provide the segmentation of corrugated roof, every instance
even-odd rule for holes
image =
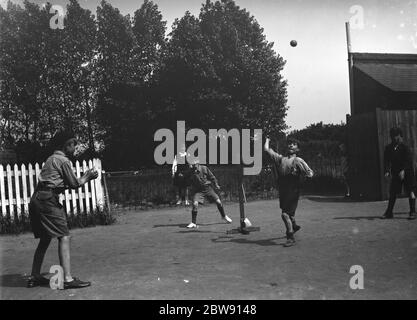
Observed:
[[[353,63],[355,67],[383,85],[394,91],[405,92],[417,92],[417,55],[411,54],[385,54],[363,53],[353,53]]]

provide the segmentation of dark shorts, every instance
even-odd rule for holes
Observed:
[[[206,199],[210,202],[215,202],[219,199],[220,199],[216,192],[210,187],[205,188],[205,189],[194,192],[193,197],[192,195],[193,203],[197,201],[199,203],[203,204],[205,199]]]
[[[186,179],[184,174],[180,174],[176,173],[174,176],[173,181],[173,185],[179,188],[183,189],[187,187],[187,179]]]
[[[390,193],[393,194],[400,194],[401,192],[404,187],[404,191],[408,194],[412,192],[412,191],[416,192],[416,184],[414,180],[413,182],[413,179],[406,176],[404,180],[401,180],[398,176],[394,175],[391,180],[390,187]]]
[[[29,206],[29,216],[31,225],[35,238],[48,237],[60,237],[69,235],[69,230],[67,222],[67,218],[62,206],[59,202],[59,195],[51,191],[35,191],[31,199]]]
[[[282,211],[290,215],[294,215],[297,208],[300,194],[300,182],[298,177],[293,177],[285,178],[281,177],[279,184],[279,197],[280,207]]]

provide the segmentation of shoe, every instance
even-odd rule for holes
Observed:
[[[64,281],[64,289],[73,289],[82,288],[86,287],[91,286],[91,282],[86,281],[82,281],[79,279],[74,277],[72,281],[66,282],[68,281]]]
[[[31,288],[40,286],[44,286],[49,285],[50,281],[50,280],[42,276],[38,277],[30,276],[28,279],[27,284],[27,288]]]
[[[182,204],[182,200],[178,200],[176,204],[177,205],[181,205]]]
[[[223,219],[226,223],[231,224],[232,223],[232,219],[226,215],[223,217],[222,216],[222,221]]]
[[[409,217],[408,219],[411,220],[413,220],[417,219],[417,213],[415,212],[410,212]]]
[[[189,225],[188,224],[186,228],[190,229],[197,228],[199,227],[194,223],[191,222]]]
[[[295,233],[301,229],[301,226],[297,225],[293,225],[293,233]]]
[[[289,247],[295,245],[295,239],[293,237],[289,237],[291,238],[288,238],[286,242],[283,246],[285,247]]]
[[[287,241],[286,242],[284,245],[284,247],[289,247],[295,245],[295,242],[294,233],[286,232]]]

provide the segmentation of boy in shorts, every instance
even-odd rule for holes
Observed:
[[[186,227],[191,229],[193,228],[197,228],[196,219],[197,221],[197,211],[199,203],[204,203],[205,198],[206,199],[212,202],[215,202],[223,220],[227,223],[232,223],[232,219],[226,215],[224,210],[223,205],[218,195],[214,190],[213,187],[218,190],[220,189],[216,178],[207,166],[201,165],[199,164],[198,160],[190,165],[190,171],[188,179],[191,186],[192,196],[192,222]]]
[[[90,286],[90,282],[86,282],[71,276],[70,263],[70,238],[66,214],[62,206],[59,202],[59,194],[68,188],[75,189],[92,180],[98,177],[98,173],[94,170],[88,170],[81,178],[77,178],[73,171],[69,157],[73,156],[77,142],[72,132],[63,131],[56,134],[50,143],[54,151],[52,155],[48,158],[43,166],[38,179],[38,183],[34,193],[31,198],[29,206],[29,214],[31,226],[35,237],[40,240],[34,255],[31,275],[27,283],[28,288],[49,284],[49,280],[41,275],[41,268],[44,258],[46,252],[52,239],[57,238],[59,242],[58,250],[60,263],[64,272],[64,289],[79,288]]]
[[[297,152],[299,152],[299,142],[294,139],[287,139],[287,153],[285,156],[277,153],[269,147],[270,140],[267,137],[264,147],[264,149],[273,160],[277,170],[280,208],[282,209],[282,218],[286,227],[286,234],[287,240],[284,246],[288,247],[294,245],[295,243],[294,233],[302,228],[296,224],[295,217],[295,213],[298,203],[301,186],[301,176],[311,177],[313,176],[313,172],[302,158],[297,157]]]

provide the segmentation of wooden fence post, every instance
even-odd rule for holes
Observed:
[[[28,212],[30,199],[36,188],[41,170],[40,166],[37,162],[34,166],[31,164],[18,166],[17,164],[5,166],[0,165],[0,215],[5,218],[9,216],[12,222],[28,215]],[[89,182],[76,190],[65,190],[64,194],[60,195],[61,204],[65,204],[65,209],[68,214],[71,212],[76,215],[79,212],[84,212],[84,207],[86,215],[97,210],[103,211],[106,203],[104,196],[105,193],[103,183],[104,173],[103,175],[100,159],[92,159],[87,162],[83,160],[82,165],[76,160],[75,174],[79,177],[89,169],[95,167],[98,172],[98,178]]]
[[[2,217],[5,218],[7,213],[6,208],[6,202],[5,185],[4,180],[5,178],[3,165],[0,164],[0,200]]]
[[[6,168],[7,180],[8,192],[8,196],[9,212],[10,218],[13,223],[14,220],[14,215],[13,196],[13,192],[12,177],[12,173],[10,165],[7,165]]]

